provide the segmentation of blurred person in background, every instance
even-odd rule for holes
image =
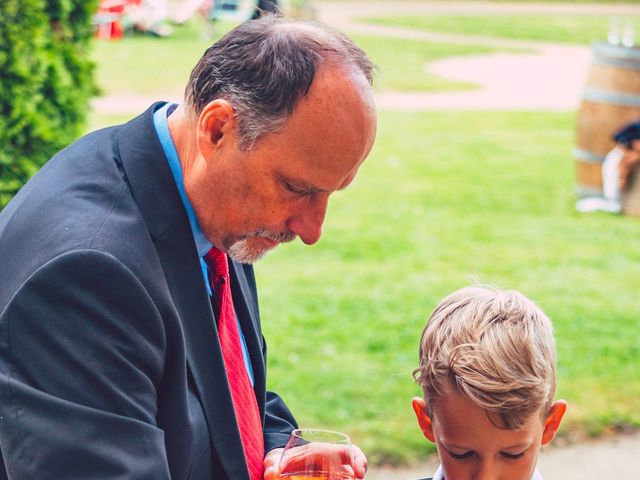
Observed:
[[[173,32],[173,28],[168,24],[169,18],[169,13],[167,0],[135,0],[130,2],[125,11],[125,18],[127,23],[136,31],[162,37],[170,36]]]
[[[640,164],[640,121],[629,124],[614,135],[614,139],[617,143],[619,148],[623,150],[618,169],[618,180],[619,188],[623,191],[628,188],[630,179]]]
[[[628,193],[632,187],[632,183],[640,163],[640,121],[628,124],[612,135],[612,139],[616,142],[614,148],[607,153],[601,166],[602,178],[602,195],[592,196],[580,199],[576,203],[576,210],[583,212],[603,211],[613,213],[621,213],[623,209],[622,202],[623,193]]]
[[[230,13],[238,10],[240,1],[234,0],[184,0],[181,4],[173,19],[177,24],[182,24],[198,14],[202,15],[209,20],[216,20],[216,9],[222,12],[226,12]],[[252,9],[251,19],[256,19],[265,14],[274,14],[278,13],[280,8],[278,0],[260,0],[255,3],[255,8]],[[249,18],[242,18],[238,20],[246,20]]]
[[[257,7],[254,14],[252,18],[255,19],[259,17],[264,14],[271,14],[279,12],[279,4],[278,0],[259,0]]]
[[[186,22],[196,15],[199,14],[209,19],[210,12],[213,8],[214,4],[214,0],[184,0],[177,11],[173,18],[176,23],[181,24]]]

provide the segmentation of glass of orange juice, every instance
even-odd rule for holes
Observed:
[[[351,480],[355,479],[353,467],[353,454],[350,440],[348,436],[342,433],[329,430],[317,429],[298,429],[293,431],[285,447],[279,464],[280,478],[284,480]]]

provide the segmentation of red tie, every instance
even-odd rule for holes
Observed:
[[[214,292],[215,302],[218,313],[218,333],[237,421],[251,480],[262,480],[263,476],[264,443],[261,419],[254,391],[249,378],[246,368],[231,294],[227,256],[214,246],[204,257],[210,273],[210,281]]]

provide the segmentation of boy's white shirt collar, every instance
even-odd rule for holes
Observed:
[[[433,480],[445,480],[441,466],[439,466],[435,474],[434,475]],[[543,480],[542,476],[541,475],[538,471],[537,469],[536,469],[531,479],[532,480]]]
[[[440,465],[434,475],[433,480],[444,480],[444,478],[442,468]]]

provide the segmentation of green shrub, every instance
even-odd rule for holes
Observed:
[[[88,51],[92,35],[92,17],[97,7],[97,0],[1,0],[0,8],[0,208],[4,206],[17,190],[57,151],[77,137],[82,130],[88,110],[88,102],[96,89],[93,79],[93,67]]]

